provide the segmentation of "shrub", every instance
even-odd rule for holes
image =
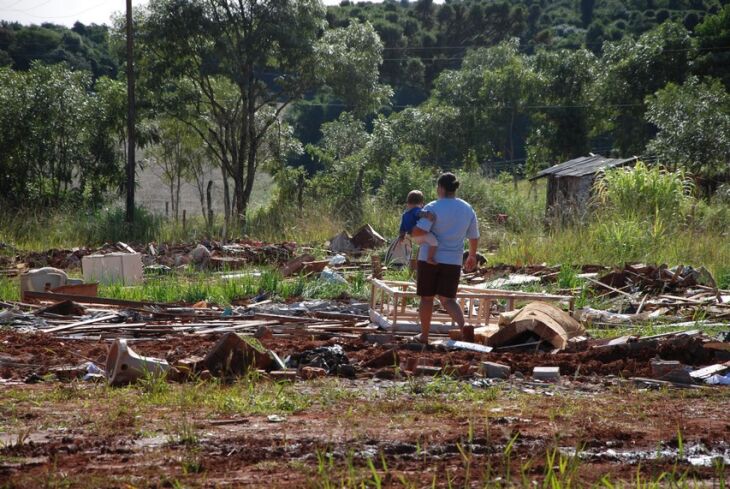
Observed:
[[[597,201],[606,210],[612,211],[621,216],[636,216],[640,218],[657,215],[666,219],[676,218],[682,214],[683,207],[691,201],[692,184],[683,171],[669,172],[657,166],[649,167],[640,162],[633,168],[622,168],[607,170],[603,176],[598,178],[595,185]]]
[[[417,164],[407,159],[398,161],[394,160],[387,168],[382,185],[378,191],[378,197],[388,204],[404,204],[408,193],[412,190],[421,190],[426,198],[426,202],[435,199],[436,195],[435,186],[436,179],[432,171]]]

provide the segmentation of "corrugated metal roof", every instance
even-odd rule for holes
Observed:
[[[638,159],[634,157],[623,159],[617,159],[607,158],[600,155],[592,155],[594,156],[581,157],[556,165],[541,171],[529,180],[532,180],[551,175],[558,177],[580,177],[593,174],[603,169],[618,167],[634,162]]]

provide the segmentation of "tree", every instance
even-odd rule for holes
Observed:
[[[586,27],[592,22],[593,16],[593,11],[595,3],[595,0],[581,0],[580,4],[581,12],[581,18],[583,26]]]
[[[158,133],[159,143],[151,147],[147,153],[151,158],[155,167],[160,171],[159,177],[168,187],[173,217],[177,221],[179,217],[180,190],[183,181],[189,180],[190,176],[202,172],[203,151],[202,142],[197,133],[187,124],[172,118],[163,118],[158,123]]]
[[[539,51],[531,60],[533,68],[540,78],[540,103],[544,108],[534,112],[532,134],[528,139],[527,158],[527,166],[535,170],[588,153],[589,147],[589,138],[592,127],[592,99],[590,90],[596,76],[597,60],[589,50],[581,50]]]
[[[517,129],[524,127],[529,119],[528,106],[535,100],[539,85],[539,78],[527,61],[526,57],[518,52],[518,41],[514,39],[491,48],[483,48],[470,52],[465,59],[462,68],[457,71],[445,71],[436,81],[433,98],[435,102],[451,106],[459,111],[459,121],[464,127],[466,139],[460,153],[462,162],[471,148],[476,152],[478,159],[491,158],[513,161],[518,155],[519,142],[523,137]]]
[[[258,154],[267,132],[291,103],[304,97],[307,92],[331,82],[330,87],[348,103],[371,108],[383,100],[377,98],[387,94],[377,86],[377,73],[382,47],[378,41],[364,46],[363,39],[378,40],[371,26],[354,23],[347,27],[323,34],[325,10],[319,0],[192,0],[158,0],[151,2],[140,29],[140,42],[143,55],[141,70],[146,73],[145,83],[150,93],[161,94],[154,101],[168,113],[184,121],[196,117],[205,122],[204,126],[193,124],[208,148],[234,182],[233,200],[236,218],[240,225],[244,222],[259,160]],[[342,63],[343,73],[332,67],[334,63]],[[376,84],[364,87],[359,83]],[[225,84],[226,90],[216,89]]]
[[[653,135],[654,128],[645,121],[645,98],[670,82],[681,83],[687,75],[692,52],[692,45],[689,33],[683,26],[673,23],[667,22],[641,36],[637,41],[626,39],[618,42],[605,44],[600,70],[601,76],[597,78],[597,91],[599,95],[599,101],[607,122],[606,129],[610,131],[614,138],[616,146],[622,156],[639,155]]]
[[[62,65],[48,66],[33,61],[28,72],[0,69],[0,173],[0,195],[8,199],[7,204],[15,206],[34,205],[55,205],[67,200],[87,196],[90,200],[102,195],[109,187],[119,183],[120,168],[116,132],[122,112],[118,107],[119,82],[103,79],[98,82],[97,92],[93,92],[90,73],[74,72]]]
[[[695,68],[695,73],[716,77],[724,83],[726,88],[730,89],[730,52],[727,48],[730,44],[730,5],[726,5],[717,15],[706,17],[703,22],[696,27],[697,38],[700,51]]]
[[[709,80],[700,82],[696,77],[691,77],[682,85],[671,83],[647,98],[647,120],[658,128],[657,136],[648,144],[648,150],[657,155],[660,161],[668,166],[675,167],[680,166],[696,174],[709,178],[730,174],[730,95],[719,80]]]

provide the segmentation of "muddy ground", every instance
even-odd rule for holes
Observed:
[[[711,484],[729,479],[719,461],[730,462],[729,388],[644,390],[634,385],[627,377],[650,375],[650,358],[676,359],[699,366],[714,360],[696,339],[555,354],[543,353],[480,354],[468,352],[413,351],[406,343],[397,347],[401,365],[418,356],[421,365],[462,366],[454,370],[465,374],[486,359],[506,363],[527,377],[505,382],[484,382],[475,377],[410,377],[397,367],[363,368],[359,365],[387,349],[358,340],[267,340],[263,343],[283,356],[323,345],[341,344],[356,368],[356,378],[329,378],[278,385],[263,376],[251,376],[229,385],[216,382],[150,382],[126,388],[111,388],[102,383],[50,380],[54,368],[92,361],[103,366],[108,343],[57,339],[45,335],[4,332],[0,334],[0,442],[0,487],[361,487],[498,486],[508,480],[521,487],[549,480],[580,486],[608,481],[636,484],[637,476],[643,481],[681,479]],[[160,341],[138,341],[131,344],[137,353],[177,361],[192,355],[204,355],[216,341],[215,337],[181,336]],[[528,376],[534,365],[560,365],[562,380],[551,384],[530,381]]]

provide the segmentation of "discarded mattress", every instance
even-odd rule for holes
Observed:
[[[567,313],[552,305],[542,302],[532,302],[524,307],[505,324],[500,324],[500,329],[488,338],[486,342],[489,346],[497,347],[511,344],[524,333],[531,332],[548,342],[558,349],[566,348],[570,339],[586,333],[584,327]]]

